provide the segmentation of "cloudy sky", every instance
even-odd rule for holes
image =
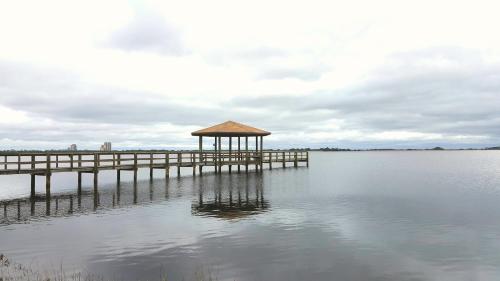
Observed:
[[[268,130],[273,133],[267,140],[267,147],[327,146],[361,148],[402,147],[477,147],[500,145],[500,18],[498,1],[385,1],[268,1],[51,1],[0,1],[0,149],[33,148],[64,148],[74,142],[81,148],[96,148],[104,141],[112,141],[115,148],[189,148],[198,144],[189,132],[230,119]]]

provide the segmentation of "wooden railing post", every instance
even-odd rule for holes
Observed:
[[[150,153],[150,180],[154,179],[153,178],[153,153]]]
[[[298,167],[298,165],[297,152],[294,152],[294,167]]]
[[[134,153],[134,169],[133,167],[134,171],[134,183],[137,182],[137,178],[138,164],[137,153]]]
[[[33,200],[35,196],[35,177],[36,177],[34,173],[35,167],[35,155],[32,155],[31,158],[31,189],[30,196]],[[32,203],[34,203],[33,201]]]
[[[270,152],[268,153],[269,163],[269,169],[273,170],[272,169],[272,152]]]
[[[182,160],[182,153],[177,153],[177,177],[180,177],[180,171]]]
[[[191,157],[193,172],[193,176],[197,175],[196,174],[196,155],[195,153],[191,153]]]
[[[17,159],[18,164],[17,167],[18,173],[20,173],[21,167],[21,157],[19,153],[18,152]]]
[[[245,165],[244,163],[245,169],[245,173],[248,173],[248,152],[247,149],[244,153],[243,151],[242,160],[243,158]]]
[[[70,168],[73,169],[74,167],[74,162],[73,164],[74,158],[73,160],[74,155],[73,154],[69,154],[70,162]]]
[[[117,171],[116,175],[117,179],[117,183],[118,187],[118,189],[121,181],[121,172],[120,168],[121,164],[121,154],[119,153],[114,153],[113,156],[113,161],[114,167]],[[115,162],[115,157],[116,159],[116,165]]]
[[[169,153],[166,153],[165,156],[165,177],[168,178],[169,178],[170,160],[169,162],[170,158]]]
[[[286,167],[285,152],[282,152],[282,167],[285,168]]]
[[[36,161],[35,155],[32,155],[31,158],[31,169],[33,173],[34,171],[36,166],[35,165],[35,159]]]
[[[50,173],[51,169],[51,158],[50,154],[47,154],[46,157],[46,169],[47,173]]]
[[[94,194],[97,194],[98,186],[98,169],[100,165],[100,154],[96,153],[94,153],[94,170],[93,168],[94,176]]]
[[[94,171],[95,173],[98,169],[99,165],[99,154],[95,153],[94,156]]]
[[[50,196],[51,178],[51,158],[50,154],[47,154],[46,157],[46,174],[45,172],[46,180],[46,200],[50,205]]]

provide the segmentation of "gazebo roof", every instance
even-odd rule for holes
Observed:
[[[223,137],[238,136],[266,136],[272,133],[259,129],[246,125],[232,121],[226,121],[226,122],[213,126],[193,132],[192,131],[192,136],[219,136]]]

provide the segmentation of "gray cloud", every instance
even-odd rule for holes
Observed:
[[[152,93],[134,91],[87,83],[81,80],[76,76],[63,71],[51,69],[39,69],[24,65],[0,62],[0,74],[2,78],[0,82],[0,104],[17,110],[21,110],[36,116],[69,122],[94,122],[116,124],[141,124],[155,122],[166,122],[181,125],[197,125],[204,122],[207,115],[221,115],[220,109],[207,107],[202,110],[193,110],[193,106],[188,106],[177,103]]]
[[[427,133],[435,133],[447,135],[486,136],[495,141],[500,140],[500,65],[485,62],[475,52],[459,49],[439,48],[424,50],[414,53],[399,54],[391,58],[394,62],[392,66],[379,69],[378,75],[361,85],[341,91],[330,91],[326,90],[302,96],[280,95],[269,97],[233,99],[233,103],[241,107],[266,106],[276,112],[321,112],[325,118],[337,118],[345,120],[344,128],[373,132],[400,130]],[[422,61],[435,62],[441,60],[445,67],[438,65],[425,65]]]
[[[270,80],[297,79],[305,81],[314,81],[320,79],[323,74],[329,71],[328,66],[318,63],[314,63],[309,65],[287,66],[288,60],[293,60],[293,57],[299,55],[297,52],[292,52],[282,49],[264,46],[258,46],[256,47],[250,47],[240,51],[236,52],[216,51],[211,53],[205,57],[210,64],[221,65],[227,65],[236,64],[254,67],[256,72],[255,79],[260,80]]]
[[[151,12],[139,11],[128,25],[112,33],[106,45],[127,51],[147,51],[154,52],[166,55],[181,55],[187,52],[183,45],[179,31],[167,23],[161,16]]]
[[[323,74],[326,70],[320,67],[316,67],[314,68],[276,68],[265,70],[261,72],[257,75],[257,79],[277,79],[275,80],[291,78],[298,79],[306,81],[312,81],[320,79]]]
[[[286,51],[281,49],[263,46],[252,48],[239,52],[237,55],[238,57],[252,60],[259,59],[280,58],[285,57],[289,54]]]
[[[208,63],[216,65],[228,65],[237,63],[242,64],[252,65],[252,66],[264,64],[271,60],[282,59],[286,59],[290,54],[289,52],[283,49],[276,48],[265,46],[252,46],[240,51],[214,51],[204,56],[204,57]]]

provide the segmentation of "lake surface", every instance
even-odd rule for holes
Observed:
[[[96,275],[119,280],[156,280],[163,276],[170,280],[193,280],[200,275],[215,277],[219,280],[395,280],[500,280],[500,151],[395,151],[389,152],[310,152],[310,167],[265,170],[262,174],[207,174],[193,178],[187,167],[185,176],[165,180],[160,170],[151,183],[148,179],[149,170],[141,170],[139,182],[134,186],[131,173],[123,172],[121,185],[117,187],[114,172],[100,172],[99,195],[93,195],[92,176],[84,174],[84,193],[79,197],[76,192],[76,174],[54,174],[49,209],[43,197],[32,204],[26,197],[29,193],[29,175],[0,177],[0,200],[8,203],[0,215],[0,251],[12,260],[42,271],[62,268],[67,272],[88,272]],[[36,190],[43,196],[44,179],[39,177]]]

